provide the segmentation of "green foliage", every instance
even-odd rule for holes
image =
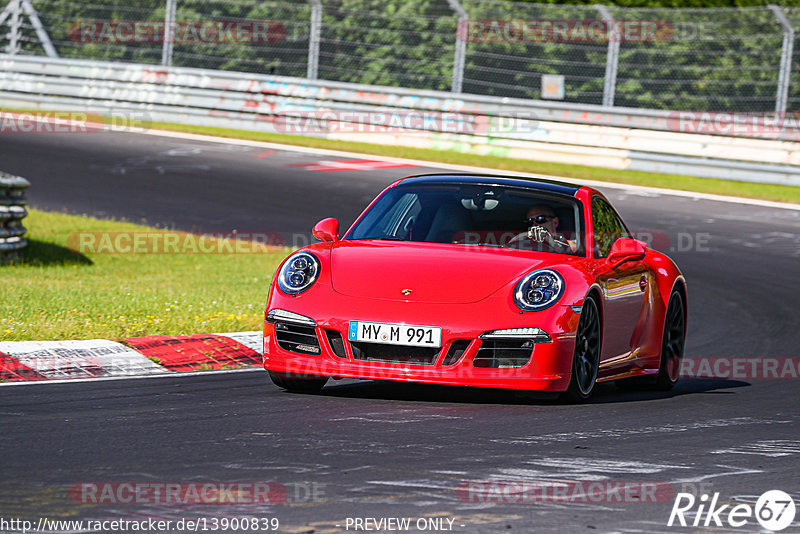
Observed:
[[[764,6],[768,0],[619,0],[608,6],[614,18],[621,21],[657,21],[664,30],[656,41],[623,40],[620,49],[615,105],[631,107],[725,111],[766,111],[774,109],[783,33],[772,12]],[[452,85],[458,18],[444,0],[323,0],[319,78],[326,80],[448,91]],[[565,76],[566,102],[601,104],[609,45],[604,41],[527,41],[521,42],[475,40],[467,42],[463,89],[465,93],[531,99],[541,98],[541,75],[558,74]],[[301,77],[307,76],[311,7],[307,1],[289,2],[246,0],[178,0],[176,21],[205,21],[270,20],[280,24],[275,43],[232,42],[174,43],[173,65]],[[34,4],[61,57],[161,64],[162,45],[158,42],[121,43],[83,42],[71,32],[79,21],[128,20],[160,22],[164,19],[165,0],[145,0],[127,5],[118,0],[94,0],[89,5],[62,0],[35,0]],[[460,0],[472,21],[600,20],[601,16],[593,0],[579,0],[568,6],[546,1],[508,2],[497,0]],[[25,29],[24,49],[29,53],[43,53],[31,28]],[[790,84],[790,108],[796,109],[800,99],[800,84]],[[787,8],[786,15],[800,29],[800,8]],[[800,0],[790,0],[782,4],[800,6]],[[695,9],[722,6],[730,9]],[[796,59],[792,71],[800,70]]]

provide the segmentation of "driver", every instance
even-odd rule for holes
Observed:
[[[526,215],[529,228],[528,232],[520,234],[514,237],[509,243],[511,243],[528,239],[539,242],[546,241],[553,242],[562,248],[567,248],[574,253],[577,249],[576,241],[566,239],[563,235],[557,232],[559,220],[552,207],[546,204],[536,204],[529,208]],[[543,228],[546,232],[541,232]]]

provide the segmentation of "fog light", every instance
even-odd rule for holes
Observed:
[[[274,309],[267,312],[266,321],[271,323],[282,322],[301,325],[303,326],[316,327],[315,321],[308,317],[288,311],[280,309]]]
[[[535,343],[543,343],[550,342],[551,338],[544,330],[533,327],[515,328],[496,330],[485,332],[478,337],[485,340],[492,339],[498,340],[505,339],[528,339]]]

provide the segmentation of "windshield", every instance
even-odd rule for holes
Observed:
[[[582,239],[583,220],[579,202],[572,197],[506,186],[467,184],[401,184],[384,193],[370,208],[344,238],[350,240],[367,239],[447,243],[463,245],[500,247],[578,255],[584,255]]]

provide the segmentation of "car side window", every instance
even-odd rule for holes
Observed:
[[[593,224],[594,246],[594,256],[597,258],[603,258],[607,257],[614,242],[621,237],[629,236],[624,225],[617,215],[613,208],[604,200],[600,197],[594,196],[591,203]]]

